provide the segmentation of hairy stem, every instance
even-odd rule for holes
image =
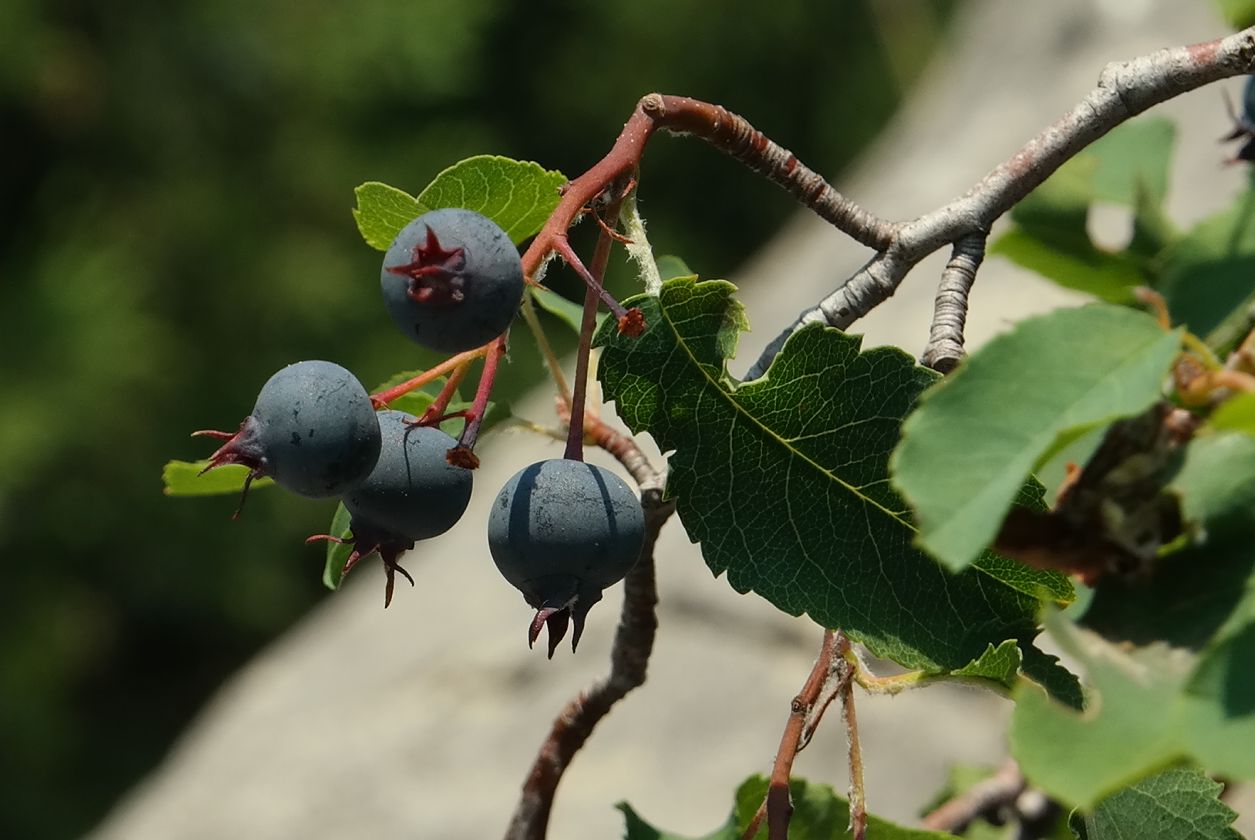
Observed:
[[[842,715],[847,734],[849,774],[849,827],[855,840],[864,840],[867,828],[866,796],[858,726],[854,700],[852,674],[847,657],[852,649],[849,639],[838,630],[836,644],[836,654],[848,664],[839,685],[839,691],[842,703]]]

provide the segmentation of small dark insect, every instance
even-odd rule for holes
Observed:
[[[1242,139],[1244,143],[1230,162],[1244,161],[1255,162],[1255,75],[1248,76],[1244,89],[1241,115],[1236,113],[1231,102],[1226,95],[1226,107],[1233,126],[1232,130],[1220,140],[1225,142]]]

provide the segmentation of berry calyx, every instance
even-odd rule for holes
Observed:
[[[462,273],[466,264],[464,248],[458,247],[446,250],[442,247],[434,230],[428,225],[426,239],[413,246],[411,263],[384,268],[387,272],[411,279],[406,295],[417,303],[435,306],[446,306],[462,302],[464,298]]]
[[[254,478],[268,476],[290,491],[309,498],[325,498],[341,495],[365,479],[374,467],[380,452],[380,429],[369,397],[359,381],[346,369],[331,362],[314,360],[295,363],[278,371],[262,386],[252,411],[235,433],[207,430],[193,433],[225,441],[211,456],[203,472],[228,464],[242,464],[250,469],[243,494]]]
[[[637,561],[644,541],[644,515],[638,499],[625,481],[607,469],[568,458],[538,462],[513,475],[493,502],[488,525],[489,548],[496,564],[506,580],[522,592],[527,603],[538,611],[528,629],[529,647],[537,640],[542,627],[549,627],[548,654],[550,659],[569,628],[573,624],[572,649],[577,647],[589,610],[602,596],[602,591],[622,579]]]
[[[452,528],[465,512],[472,492],[473,472],[448,463],[446,453],[457,444],[455,440],[437,428],[418,425],[413,415],[397,411],[384,411],[377,414],[382,443],[378,462],[368,477],[341,499],[351,516],[350,530],[353,549],[343,569],[345,575],[363,559],[377,553],[383,561],[386,573],[385,608],[391,603],[397,572],[413,583],[413,579],[399,564],[399,557],[418,542],[440,535]],[[309,540],[335,538],[324,535]]]
[[[406,225],[398,234],[385,255],[381,272],[381,288],[388,311],[399,328],[415,342],[436,352],[457,353],[480,347],[506,331],[522,300],[524,281],[521,257],[508,235],[495,222],[476,212],[459,208],[445,208],[423,214]]]

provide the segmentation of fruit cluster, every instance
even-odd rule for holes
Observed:
[[[224,440],[203,471],[230,463],[248,467],[243,494],[254,479],[263,476],[308,499],[339,497],[351,517],[348,538],[327,534],[309,538],[352,544],[343,572],[347,573],[364,558],[378,553],[386,572],[385,606],[390,604],[397,572],[414,584],[398,559],[417,542],[445,533],[461,518],[470,501],[476,460],[472,452],[490,388],[506,332],[522,300],[525,284],[521,260],[512,240],[493,221],[473,211],[449,208],[425,213],[403,227],[385,254],[380,283],[387,310],[400,329],[416,343],[438,352],[484,356],[485,372],[475,404],[467,411],[445,414],[460,375],[450,375],[444,390],[421,417],[382,408],[420,380],[371,396],[347,369],[327,361],[302,361],[279,370],[261,389],[253,409],[236,432],[204,431],[195,433]],[[588,611],[607,587],[621,580],[635,563],[645,537],[641,505],[627,484],[612,472],[574,459],[555,459],[534,464],[515,474],[497,496],[489,522],[489,548],[499,570],[537,612],[529,628],[529,644],[548,626],[550,656],[573,622],[573,647],[578,643]],[[466,420],[462,437],[456,440],[436,427],[454,416]]]

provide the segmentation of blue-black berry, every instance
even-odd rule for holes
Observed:
[[[445,208],[423,214],[402,228],[385,255],[381,272],[381,286],[387,310],[400,329],[418,344],[441,353],[456,353],[482,346],[505,331],[520,305],[524,289],[523,267],[517,250],[507,234],[491,220],[476,212],[458,208]]]
[[[457,444],[453,438],[436,428],[414,425],[414,416],[398,411],[382,411],[377,416],[382,438],[382,449],[376,466],[367,478],[344,496],[342,501],[352,517],[350,527],[354,549],[345,566],[345,573],[366,556],[378,552],[384,563],[387,576],[385,607],[392,599],[395,572],[399,572],[413,583],[408,573],[397,564],[400,555],[414,546],[415,542],[435,537],[449,530],[462,516],[470,500],[473,482],[473,471],[449,464],[445,454]]]
[[[515,474],[502,489],[493,504],[488,522],[489,549],[501,573],[538,612],[529,629],[529,642],[534,643],[543,624],[549,627],[549,657],[565,634],[569,622],[574,623],[573,649],[578,642],[589,610],[601,597],[602,590],[621,580],[638,560],[644,538],[644,515],[638,499],[627,484],[610,470],[575,460],[557,459],[538,462]]]
[[[293,493],[310,498],[334,497],[345,493],[364,480],[375,466],[380,452],[380,430],[370,398],[358,380],[342,366],[326,361],[303,361],[288,366],[275,373],[262,387],[251,414],[243,421],[237,433],[200,432],[226,441],[211,457],[206,470],[225,464],[242,464],[250,468],[249,480],[266,475]]]

